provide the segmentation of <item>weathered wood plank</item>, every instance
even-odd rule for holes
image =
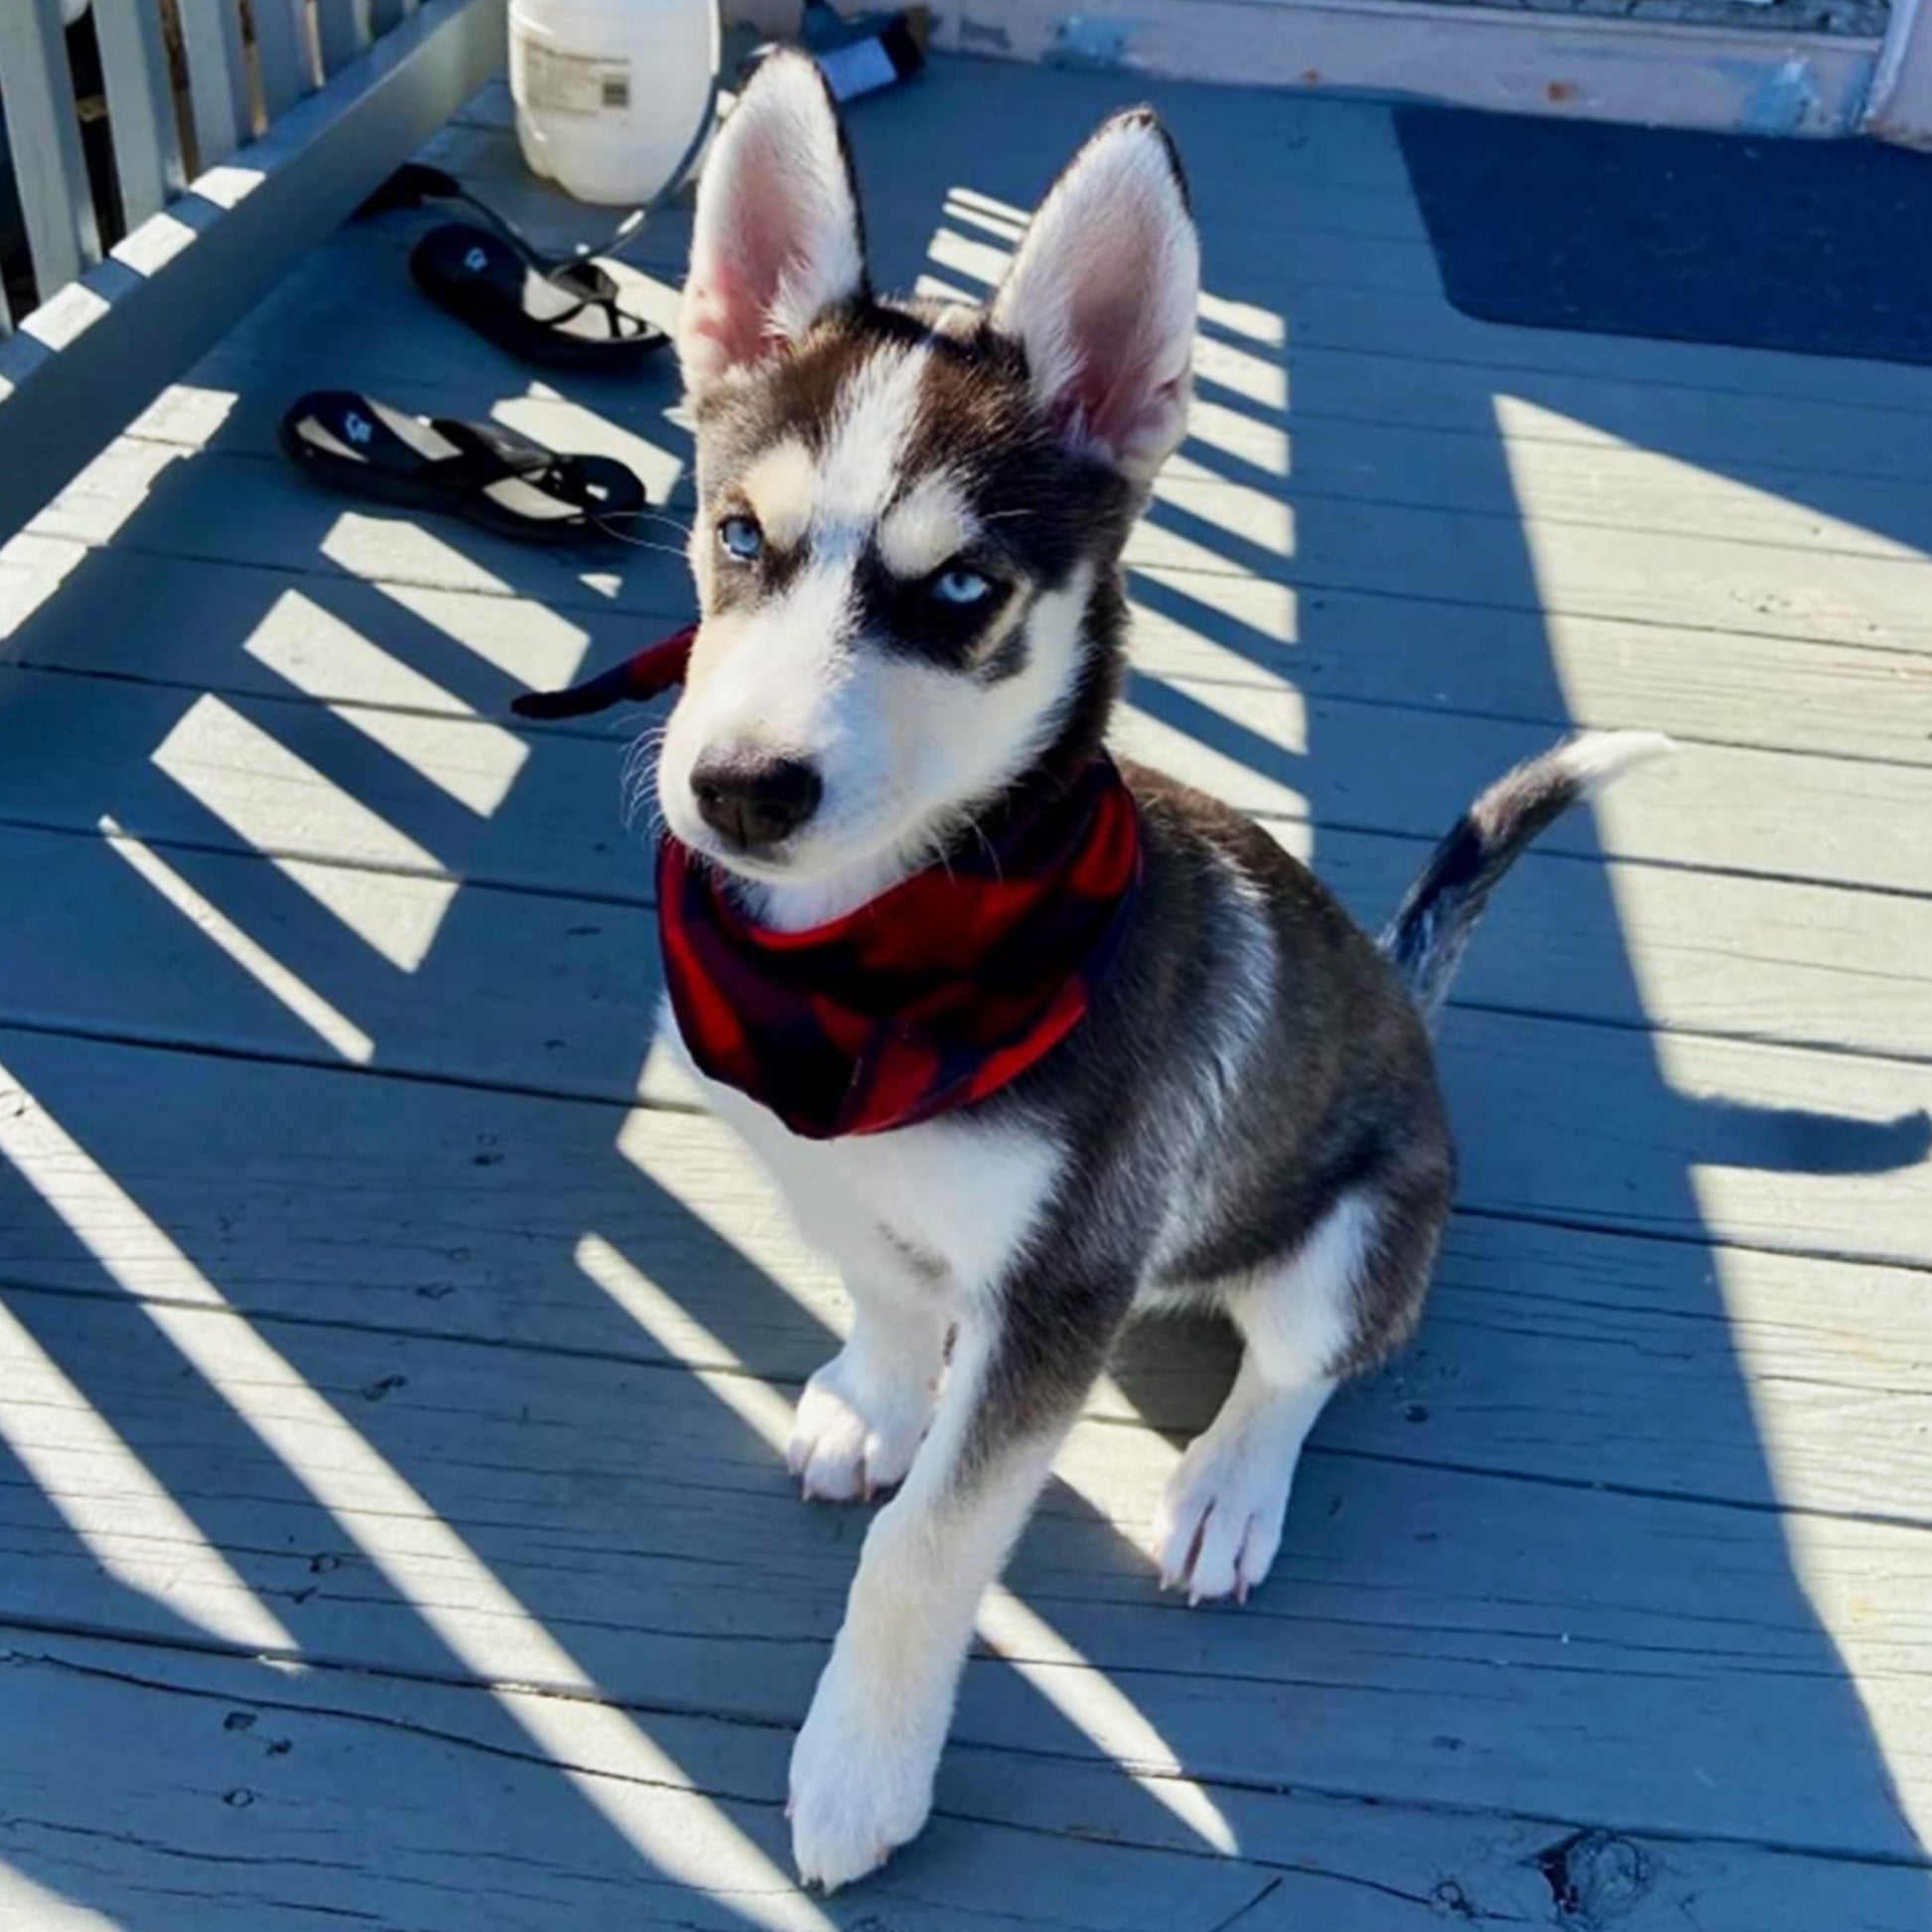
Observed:
[[[1529,404],[1509,402],[1483,431],[1375,422],[1341,423],[1286,411],[1266,465],[1226,457],[1260,456],[1261,425],[1206,398],[1199,407],[1197,437],[1173,460],[1155,487],[1156,504],[1171,503],[1187,526],[1225,530],[1231,545],[1276,550],[1297,531],[1296,507],[1315,500],[1378,503],[1556,525],[1603,526],[1832,555],[1916,559],[1932,540],[1932,485],[1921,473],[1863,483],[1856,478],[1820,477],[1817,468],[1792,460],[1706,466],[1599,433]],[[665,455],[654,443],[585,443],[582,438],[651,427],[685,441],[675,413],[668,422],[657,389],[613,395],[608,384],[578,383],[573,396],[517,394],[520,385],[479,358],[437,372],[387,378],[386,399],[429,413],[515,407],[518,424],[547,439],[642,462],[656,502],[675,479],[680,512],[689,508],[688,473],[649,474]],[[205,359],[179,394],[164,396],[132,429],[135,436],[238,455],[277,456],[275,433],[286,399],[262,385],[262,364],[231,345]],[[302,332],[263,329],[293,380],[301,378],[288,358],[307,355],[313,381],[384,382],[384,369],[350,366],[372,346],[368,329],[333,349]],[[206,393],[229,398],[211,438]],[[1230,417],[1249,433],[1228,451]]]
[[[781,1806],[786,1738],[781,1731],[673,1717],[644,1720],[516,1693],[277,1670],[262,1665],[17,1630],[6,1635],[7,1678],[24,1711],[71,1735],[73,1749],[9,1766],[14,1803],[0,1835],[9,1863],[0,1891],[27,1878],[73,1903],[158,1932],[252,1932],[340,1924],[345,1916],[395,1927],[459,1923],[504,1932],[624,1925],[820,1932],[837,1920],[790,1885]],[[1269,1870],[1154,1846],[1125,1850],[1060,1837],[1049,1858],[1008,1825],[942,1820],[914,1869],[894,1876],[892,1921],[928,1932],[964,1932],[994,1916],[1012,1921],[1206,1931],[1270,1884]],[[1299,1896],[1347,1908],[1348,1879],[1312,1872],[1295,1882]],[[117,1725],[177,1740],[166,1755],[114,1750]],[[109,1922],[48,1915],[31,1893],[36,1928]]]
[[[1518,518],[1315,497],[1294,504],[1293,554],[1279,554],[1220,525],[1212,497],[1178,501],[1173,491],[1154,505],[1127,545],[1129,565],[1286,584],[1311,597],[1328,590],[1371,592],[1431,602],[1664,624],[1923,651],[1932,648],[1932,624],[1925,616],[1932,587],[1932,560],[1897,544],[1885,555],[1823,554],[1770,544],[1717,542],[1633,523],[1594,524],[1543,519],[1531,495]]]
[[[1035,0],[988,0],[971,16],[934,19],[935,47],[1055,67],[1072,60],[1138,75],[1172,75],[1247,88],[1387,98],[1417,97],[1486,111],[1762,134],[1770,120],[1783,135],[1838,136],[1864,129],[1881,49],[1877,39],[1837,32],[1766,36],[1748,17],[1718,14],[1614,17],[1456,5],[1310,4],[1308,0],[1203,0],[1070,22]],[[1790,60],[1803,61],[1804,92],[1766,115],[1766,106],[1787,83]]]
[[[1624,1830],[1730,1836],[1843,1855],[1920,1857],[1904,1817],[1932,1779],[1932,1684],[1918,1664],[1932,1543],[1922,1531],[1828,1517],[1805,1522],[1802,1587],[1778,1518],[1756,1511],[1541,1485],[1351,1457],[1312,1458],[1299,1487],[1281,1570],[1244,1616],[1190,1616],[1158,1597],[1137,1538],[1175,1451],[1150,1432],[1094,1424],[1077,1431],[1009,1582],[1026,1611],[988,1624],[1000,1653],[970,1665],[956,1730],[961,1740],[1104,1762],[1107,1699],[1124,1695],[1146,1721],[1137,1755],[1165,1773],[1559,1817],[1615,1817]],[[262,1338],[226,1314],[16,1297],[9,1311],[8,1435],[33,1483],[0,1487],[0,1617],[164,1639],[267,1614],[314,1661],[567,1690],[587,1680],[615,1704],[794,1724],[842,1610],[858,1515],[799,1504],[775,1449],[742,1417],[766,1405],[739,1378],[673,1375],[315,1329]],[[157,1522],[149,1483],[165,1487],[183,1519]],[[1585,1691],[1591,1750],[1575,1747]]]
[[[1329,592],[1298,601],[1274,585],[1229,580],[1204,587],[1192,574],[1142,570],[1134,576],[1133,661],[1149,674],[1545,723],[1553,734],[1576,727],[1666,729],[1689,740],[1932,764],[1919,695],[1932,696],[1932,663],[1912,652],[1707,633],[1613,621],[1563,619]],[[444,709],[497,709],[513,686],[567,681],[583,662],[611,662],[636,644],[636,617],[600,600],[539,608],[485,593],[358,584],[309,571],[195,561],[124,550],[79,571],[77,539],[37,538],[11,547],[0,567],[19,579],[9,650],[16,661],[240,691],[299,688],[315,698]],[[540,437],[621,457],[660,484],[676,475],[681,459],[645,437],[570,405],[534,399],[500,406],[503,420]],[[458,679],[472,652],[483,659],[456,691],[408,674],[408,666],[353,639],[386,643],[390,629],[415,636],[414,654],[427,659],[440,629],[467,646],[439,651],[441,676]],[[200,624],[144,628],[137,666],[126,643],[136,613],[193,608]],[[169,412],[180,424],[220,407],[204,392],[177,391]],[[683,543],[681,513],[646,524],[652,541]],[[248,638],[249,649],[210,658],[208,636]],[[688,597],[669,572],[662,602]]]
[[[1185,677],[1135,677],[1113,738],[1122,750],[1269,821],[1307,817],[1321,827],[1400,832],[1433,841],[1460,810],[1515,762],[1546,750],[1559,735],[1544,727],[1252,689]],[[1896,831],[1923,818],[1924,768],[1786,756],[1753,748],[1693,745],[1599,797],[1592,811],[1561,820],[1540,842],[1549,850],[1915,893],[1922,891],[1932,844],[1920,855]]]
[[[727,1130],[700,1116],[613,1112],[546,1100],[122,1048],[9,1033],[0,1059],[36,1102],[8,1141],[17,1168],[0,1220],[0,1279],[70,1293],[207,1301],[210,1285],[257,1321],[338,1324],[724,1371],[739,1365],[789,1385],[818,1365],[847,1318],[833,1273],[792,1234],[769,1185]],[[1335,1406],[1320,1442],[1362,1453],[1743,1504],[1925,1517],[1930,1454],[1919,1419],[1932,1398],[1922,1349],[1922,1276],[1909,1271],[1626,1238],[1475,1213],[1454,1222],[1423,1338],[1393,1373]],[[1175,1429],[1204,1427],[1228,1372],[1225,1353],[1160,1325],[1136,1340],[1094,1413]],[[590,1231],[630,1261],[647,1287],[579,1256]],[[641,1040],[611,1037],[617,1065],[641,1054]],[[353,1237],[343,1239],[341,1201],[355,1201]]]
[[[189,843],[1,827],[0,849],[16,943],[0,953],[0,1018],[47,1027],[326,1061],[375,1052],[390,1068],[616,1100],[634,1093],[634,1068],[610,1061],[608,1039],[645,1037],[657,993],[648,869],[629,842],[613,842],[563,875],[576,890],[532,896],[472,877],[456,899],[446,878],[373,871]],[[1453,1005],[1932,1061],[1932,900],[1617,864],[1602,870],[1535,854],[1526,860],[1455,984]],[[1370,930],[1387,918],[1421,862],[1415,841],[1337,832],[1321,837],[1321,875]],[[447,913],[454,923],[433,962],[444,997],[426,1002],[416,981],[344,939],[344,928],[400,948],[406,935],[435,934]],[[1307,828],[1276,828],[1292,849],[1308,849]]]
[[[1229,584],[1281,586],[1308,610],[1299,628],[1318,637],[1321,596],[1334,592],[1412,600],[1411,623],[1426,627],[1433,606],[1627,622],[1932,653],[1932,561],[1897,544],[1885,556],[1804,552],[1774,543],[1719,543],[1649,528],[1542,520],[1531,500],[1522,518],[1330,497],[1263,502],[1237,520],[1225,491],[1180,491],[1176,484],[1155,503],[1126,548],[1130,569],[1183,576],[1186,591],[1209,608]],[[620,546],[597,564],[522,548],[450,518],[420,522],[351,505],[270,461],[212,450],[190,462],[171,463],[151,445],[130,444],[97,464],[33,524],[38,534],[101,543],[117,533],[143,550],[219,561],[346,571],[356,576],[459,589],[505,589],[586,602],[588,576],[611,576],[621,606],[657,611],[691,599],[675,533],[661,550]],[[646,460],[660,472],[671,453],[658,445]]]
[[[1260,345],[1235,358],[1225,338],[1209,335],[1200,347],[1203,377],[1187,456],[1208,472],[1266,485],[1283,477],[1288,435],[1336,446],[1344,461],[1355,438],[1385,430],[1453,438],[1468,454],[1463,466],[1472,490],[1493,490],[1501,478],[1500,450],[1535,443],[1591,451],[1628,449],[1711,475],[1714,488],[1704,514],[1743,515],[1754,487],[1816,506],[1826,527],[1865,527],[1920,549],[1932,538],[1922,510],[1923,429],[1914,411],[1815,397],[1713,393],[1577,374],[1559,375],[1412,359],[1306,341],[1298,329],[1292,358]],[[346,369],[358,384],[429,383],[474,369],[516,387],[513,366],[474,340],[430,341],[381,306],[364,301],[361,322],[334,358],[287,319],[330,297],[327,277],[317,269],[301,292],[286,290],[283,314],[259,310],[254,334],[229,341],[220,367],[231,386],[261,385],[272,371],[285,384],[341,379]],[[331,244],[340,271],[352,258],[360,287],[393,285],[414,226],[393,236],[346,231]],[[647,250],[654,271],[632,282],[630,298],[659,321],[672,310],[682,255],[679,235],[661,225]],[[922,254],[884,281],[909,285],[921,270]],[[1895,503],[1883,483],[1905,485]]]
[[[1443,713],[1475,712],[1569,728],[1661,729],[1690,741],[1921,763],[1932,760],[1932,735],[1923,724],[1932,695],[1932,659],[1913,649],[1886,649],[1530,611],[1517,612],[1349,591],[1287,592],[1273,585],[1152,569],[1133,573],[1133,662],[1149,673],[1189,675],[1231,684],[1289,685],[1310,695],[1390,702]]]
[[[1503,1213],[1666,1236],[1923,1264],[1925,1229],[1932,1224],[1932,1132],[1923,1067],[1678,1035],[1645,1035],[1559,1022],[1471,1012],[1445,1029],[1440,1057],[1465,1164],[1459,1198]]]
[[[641,1728],[709,1804],[663,1786],[660,1770],[619,1725],[533,1706],[531,1698],[330,1672],[277,1675],[247,1663],[33,1631],[6,1632],[10,1682],[33,1722],[11,1735],[63,1735],[69,1748],[8,1761],[19,1816],[0,1840],[16,1872],[74,1903],[37,1906],[134,1915],[153,1932],[285,1932],[304,1923],[302,1900],[338,1905],[344,1887],[413,1923],[440,1898],[465,1925],[527,1932],[538,1909],[545,1927],[606,1932],[614,1905],[639,1925],[667,1910],[705,1926],[718,1901],[664,1896],[636,1843],[661,1845],[667,1825],[724,1855],[718,1885],[732,1873],[726,1822],[780,1864],[784,1733],[654,1713]],[[1253,1874],[1244,1926],[1319,1925],[1326,1932],[1437,1926],[1445,1914],[1529,1922],[1547,1915],[1551,1883],[1537,1862],[1567,1835],[1551,1824],[1232,1788],[1214,1794],[1245,1850],[1240,1863],[1202,1862],[1197,1839],[1119,1772],[964,1746],[948,1754],[935,1822],[888,1878],[825,1910],[834,1924],[889,1909],[893,1923],[949,1932],[1002,1910],[1021,1921],[1114,1928],[1209,1924],[1234,1873]],[[1793,1857],[1742,1846],[1619,1839],[1591,1848],[1605,1872],[1624,1862],[1634,1877],[1614,1892],[1630,1932],[1658,1932],[1694,1897],[1705,1932],[1791,1932],[1825,1918],[1881,1932],[1918,1932],[1926,1881],[1916,1870]],[[570,1745],[573,1760],[601,1781],[603,1819],[534,1748],[505,1744],[520,1723]],[[159,1854],[193,1871],[199,1857],[222,1867],[206,1892],[160,1898],[144,1884],[144,1863]],[[128,1734],[178,1736],[186,1761],[164,1767],[114,1744]],[[103,1843],[98,1817],[104,1795],[136,1844]],[[400,1794],[449,1793],[437,1816]],[[787,1904],[764,1900],[765,1924],[787,1925]],[[1570,1860],[1580,1877],[1594,1867],[1581,1849]],[[344,1871],[326,1868],[339,1843]]]
[[[277,852],[443,869],[538,886],[568,885],[572,863],[621,832],[612,809],[621,742],[641,721],[620,713],[606,737],[508,731],[490,720],[221,696],[0,667],[0,818],[92,828],[105,810],[145,837],[208,836],[210,808],[246,843]],[[1120,749],[1266,819],[1434,840],[1483,787],[1558,736],[1550,728],[1479,717],[1451,717],[1189,677],[1137,677],[1113,736]],[[1894,835],[1932,810],[1932,776],[1925,767],[1778,755],[1751,748],[1695,746],[1604,795],[1594,811],[1562,820],[1542,841],[1546,850],[1918,894],[1932,884],[1932,845]],[[345,650],[423,658],[434,682],[455,653],[406,618],[392,593],[375,606],[382,647],[341,630]],[[269,650],[250,630],[228,648]]]
[[[1318,201],[1324,171],[1345,171],[1351,185],[1408,193],[1407,174],[1385,109],[1308,101],[1309,119],[1288,119],[1281,95],[1254,95],[1257,112],[1234,112],[1224,90],[1164,83],[1125,73],[1083,76],[1068,85],[1062,72],[939,62],[928,89],[881,96],[851,125],[878,266],[888,285],[913,271],[948,193],[964,187],[1016,207],[1032,207],[1099,117],[1119,107],[1150,99],[1166,117],[1196,183],[1207,251],[1205,286],[1223,296],[1264,306],[1291,266],[1285,249],[1263,243],[1262,216],[1249,228],[1250,211],[1301,195]],[[1924,411],[1932,407],[1932,371],[1738,347],[1503,327],[1465,318],[1441,299],[1393,305],[1370,291],[1336,290],[1335,302],[1293,315],[1297,361],[1304,344],[1369,349],[1394,361],[1480,361],[1493,370],[1589,374],[1606,381],[1680,386],[1718,394],[1800,397]],[[1285,170],[1282,136],[1307,129],[1308,141]],[[1291,183],[1284,194],[1257,193],[1255,184],[1284,178]]]

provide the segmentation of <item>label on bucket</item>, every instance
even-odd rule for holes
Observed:
[[[626,60],[571,54],[530,38],[519,38],[517,62],[521,104],[534,111],[589,116],[607,112],[627,113],[631,104],[630,63]]]

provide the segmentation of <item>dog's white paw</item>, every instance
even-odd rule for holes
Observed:
[[[1240,1601],[1265,1579],[1278,1553],[1299,1448],[1267,1428],[1248,1427],[1221,1433],[1213,1429],[1192,1443],[1168,1480],[1156,1519],[1154,1547],[1163,1588],[1185,1587],[1190,1603],[1232,1595]]]
[[[896,1849],[918,1835],[929,1813],[939,1746],[922,1740],[920,1725],[882,1723],[855,1692],[844,1654],[835,1650],[794,1746],[790,1767],[790,1815],[794,1858],[801,1882],[829,1892],[878,1868]]]
[[[809,1379],[798,1404],[787,1453],[788,1468],[800,1478],[805,1497],[842,1500],[867,1497],[903,1480],[928,1424],[934,1400],[934,1386],[913,1374],[889,1378],[855,1359],[850,1345]]]

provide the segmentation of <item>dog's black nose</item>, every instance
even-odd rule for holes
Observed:
[[[818,770],[802,760],[738,754],[705,758],[694,770],[690,781],[702,817],[731,847],[750,852],[772,848],[791,835],[813,815],[821,800],[824,788]]]

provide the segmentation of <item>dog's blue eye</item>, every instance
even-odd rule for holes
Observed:
[[[930,582],[930,593],[937,602],[957,607],[969,607],[981,603],[990,595],[993,588],[990,580],[979,572],[967,568],[955,566],[941,571]]]
[[[723,519],[718,528],[719,540],[726,553],[739,562],[752,562],[760,555],[763,545],[763,534],[758,523],[750,515],[734,514]]]

